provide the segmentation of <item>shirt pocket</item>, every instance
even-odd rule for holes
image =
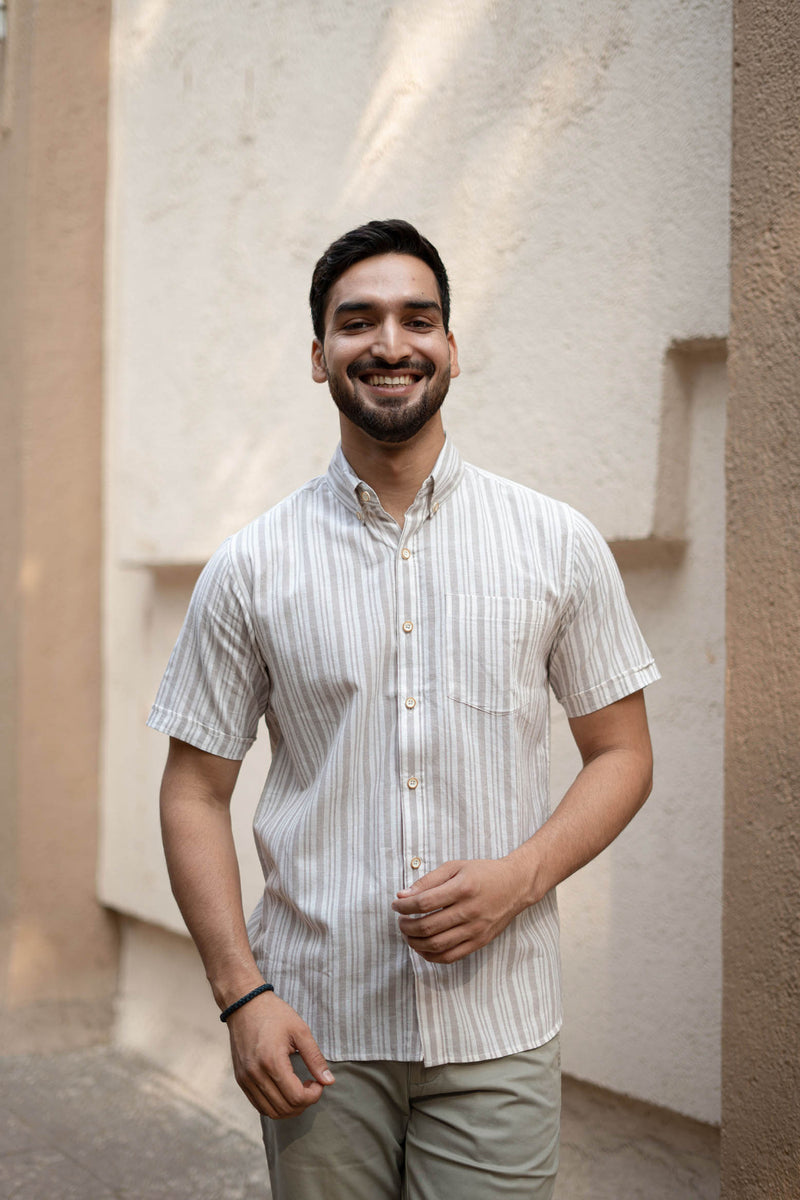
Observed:
[[[545,606],[543,602],[522,598],[447,594],[445,600],[447,691],[449,698],[486,712],[499,713],[514,712],[531,701],[537,684],[543,681],[546,688],[545,654],[543,649]]]

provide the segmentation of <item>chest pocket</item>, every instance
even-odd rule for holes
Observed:
[[[445,603],[448,697],[475,708],[494,713],[513,712],[529,703],[539,682],[545,681],[544,623],[545,603],[516,597],[492,597],[450,594],[445,596]]]

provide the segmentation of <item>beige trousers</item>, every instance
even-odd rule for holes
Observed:
[[[560,1057],[558,1036],[542,1047],[495,1060],[427,1068],[420,1063],[390,1062],[331,1062],[336,1081],[302,1116],[280,1121],[261,1118],[274,1200],[525,1200],[551,1200],[557,1171],[560,1110]],[[294,1064],[299,1075],[308,1077],[301,1062]]]

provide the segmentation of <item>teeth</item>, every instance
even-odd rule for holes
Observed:
[[[371,386],[405,387],[414,383],[414,377],[407,375],[400,376],[370,375],[366,377],[367,384]]]

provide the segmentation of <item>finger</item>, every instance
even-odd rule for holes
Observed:
[[[466,886],[461,875],[456,874],[429,890],[404,896],[398,893],[398,898],[392,902],[392,909],[396,912],[404,914],[421,913],[430,913],[441,908],[445,908],[459,900],[466,892]]]
[[[295,1037],[295,1047],[313,1078],[321,1086],[327,1086],[335,1082],[334,1077],[328,1066],[327,1062],[312,1035],[309,1031]]]
[[[293,1107],[286,1099],[279,1088],[266,1073],[257,1076],[252,1074],[237,1073],[237,1081],[250,1102],[257,1111],[274,1119],[289,1115]]]
[[[459,926],[437,934],[425,937],[419,937],[404,935],[408,945],[418,953],[440,953],[453,948],[474,936],[474,931],[463,926]]]
[[[416,951],[423,959],[430,962],[448,964],[460,960],[481,947],[480,943],[468,938],[444,950],[435,951],[427,950]]]
[[[316,1101],[322,1093],[323,1085],[314,1080],[304,1081],[295,1073],[289,1056],[270,1056],[251,1066],[246,1077],[251,1089],[256,1091],[274,1111],[267,1114],[271,1116],[287,1116],[301,1112],[310,1104]]]
[[[316,1103],[323,1090],[320,1085],[314,1083],[318,1095],[307,1097],[302,1104],[289,1106],[283,1099],[278,1099],[274,1103],[265,1101],[260,1104],[256,1104],[256,1109],[273,1120],[283,1120],[301,1115],[311,1104]]]
[[[266,1108],[267,1115],[275,1119],[281,1119],[299,1114],[312,1104],[318,1101],[324,1089],[316,1080],[300,1080],[292,1071],[293,1083],[282,1077],[280,1084],[268,1077],[255,1081],[256,1087]]]
[[[451,905],[445,908],[441,908],[428,915],[400,915],[398,922],[398,926],[402,934],[408,938],[420,939],[430,937],[444,932],[462,924],[466,920],[465,915],[457,905]]]
[[[462,865],[461,861],[452,861],[444,864],[419,878],[408,888],[401,889],[397,892],[398,897],[405,897],[435,888],[456,874]]]

